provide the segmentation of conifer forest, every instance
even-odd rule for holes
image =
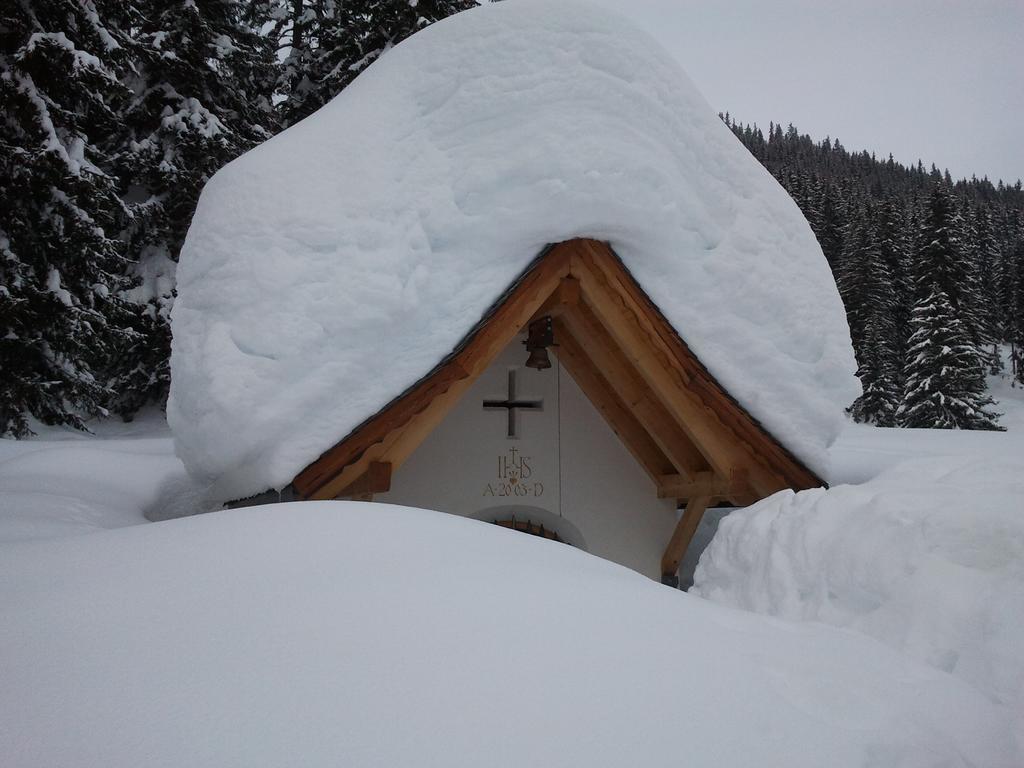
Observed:
[[[145,404],[164,402],[169,384],[170,312],[173,305],[175,264],[203,185],[221,166],[323,106],[381,54],[425,25],[477,4],[472,0],[146,0],[19,0],[0,7],[0,101],[4,114],[0,151],[0,435],[20,437],[31,433],[31,420],[82,427],[91,416],[115,414],[128,418]],[[1020,181],[953,180],[948,172],[847,150],[835,139],[814,140],[791,126],[770,125],[768,131],[721,117],[748,150],[777,178],[805,214],[829,262],[846,309],[864,394],[849,406],[853,418],[886,426],[998,429],[998,407],[987,394],[985,375],[1002,371],[1024,385],[1024,193]]]

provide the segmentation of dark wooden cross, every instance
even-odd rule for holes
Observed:
[[[543,400],[530,401],[516,400],[515,377],[515,369],[510,369],[508,373],[508,394],[506,399],[502,401],[492,400],[483,400],[483,409],[488,410],[506,409],[508,418],[507,437],[511,438],[516,437],[516,420],[515,413],[516,409],[543,410]]]

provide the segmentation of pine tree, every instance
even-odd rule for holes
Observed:
[[[893,358],[888,352],[892,329],[884,316],[875,316],[868,321],[865,331],[865,351],[859,355],[857,375],[862,385],[862,393],[847,410],[857,422],[868,422],[885,427],[895,426],[897,409],[900,401],[900,378],[898,369]]]
[[[847,215],[845,202],[839,189],[830,183],[822,186],[822,193],[817,206],[819,223],[818,228],[815,232],[816,236],[828,263],[835,269],[841,258],[843,247],[843,234],[847,221]]]
[[[289,126],[315,111],[321,103],[317,95],[317,87],[314,81],[317,67],[317,46],[325,18],[333,16],[335,3],[331,0],[258,0],[254,14],[263,21],[270,39],[277,41],[279,49],[287,51],[278,73],[275,90],[284,97],[279,107],[280,122],[284,126]]]
[[[990,373],[997,374],[1003,369],[998,349],[998,343],[1002,337],[1002,321],[999,310],[998,272],[1002,263],[1002,257],[996,237],[991,212],[987,206],[980,206],[971,213],[971,228],[970,259],[978,293],[977,298],[978,335],[984,358]]]
[[[118,412],[129,414],[148,401],[164,398],[169,381],[169,318],[176,262],[203,185],[223,165],[272,135],[278,126],[271,96],[277,73],[272,41],[255,28],[256,21],[242,14],[243,5],[233,0],[148,0],[142,11],[132,50],[137,65],[129,83],[135,95],[124,115],[132,138],[118,158],[125,196],[139,207],[139,214],[126,234],[130,253],[137,262],[135,273],[142,285],[130,296],[139,306],[134,320],[140,341],[119,350],[116,406]]]
[[[904,360],[906,351],[906,343],[909,337],[909,318],[914,294],[911,267],[912,262],[907,234],[908,226],[904,213],[904,205],[896,195],[888,195],[879,209],[875,228],[881,260],[889,272],[892,289],[892,313],[895,360]],[[897,365],[897,379],[902,385],[900,369]]]
[[[904,397],[896,415],[897,424],[902,427],[957,429],[1001,430],[997,423],[999,415],[987,409],[994,402],[985,393],[984,382],[978,377],[977,352],[965,328],[940,285],[935,281],[926,297],[916,303],[911,316],[912,333],[905,370]]]
[[[915,280],[915,298],[919,300],[931,294],[933,285],[940,287],[963,324],[970,342],[978,346],[981,338],[980,299],[977,277],[965,241],[965,224],[952,195],[946,186],[940,183],[933,190],[927,202],[919,239]],[[933,174],[939,173],[933,166]]]
[[[852,221],[844,238],[843,255],[837,271],[837,282],[846,310],[863,390],[863,394],[850,406],[849,412],[858,421],[868,421],[891,427],[899,397],[899,388],[894,314],[896,302],[891,272],[883,259],[876,235],[873,211],[868,205]]]
[[[39,0],[5,5],[0,14],[0,98],[6,120],[0,143],[3,212],[0,216],[0,414],[0,434],[29,435],[28,413],[45,423],[84,427],[83,416],[103,414],[111,393],[100,371],[116,347],[133,339],[121,291],[126,287],[123,249],[118,235],[131,213],[120,201],[108,151],[119,131],[118,104],[129,95],[118,80],[127,38],[103,20],[120,13],[119,5],[85,0]]]
[[[1011,347],[1011,373],[1015,382],[1024,384],[1024,231],[1010,253],[1006,261],[1007,303],[1006,326],[1006,337]]]

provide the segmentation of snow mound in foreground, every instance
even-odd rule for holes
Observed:
[[[1009,766],[1017,764],[1004,715],[976,690],[955,678],[900,655],[869,638],[821,625],[797,625],[727,609],[659,585],[632,572],[563,545],[455,516],[379,504],[308,502],[217,513],[69,539],[5,544],[0,554],[0,751],[5,766],[152,766],[300,765],[323,766],[717,766]]]
[[[426,28],[384,55],[324,109],[220,170],[204,190],[181,256],[173,321],[172,388],[168,414],[179,453],[194,476],[217,483],[221,498],[237,498],[288,484],[295,474],[425,374],[449,353],[545,245],[583,235],[607,241],[699,358],[748,411],[812,469],[825,474],[826,448],[841,428],[843,408],[859,393],[847,324],[832,275],[809,227],[792,200],[725,127],[673,59],[626,20],[588,4],[525,0],[482,6]]]
[[[1024,735],[1024,461],[954,457],[908,461],[862,485],[777,494],[725,518],[697,567],[694,592],[717,602],[790,619],[809,619],[859,630],[970,682],[1015,712]]]

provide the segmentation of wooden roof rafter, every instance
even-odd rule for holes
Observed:
[[[804,488],[823,484],[756,423],[713,379],[642,290],[607,244],[591,240],[569,240],[546,249],[461,343],[441,364],[296,476],[292,486],[302,498],[333,498],[352,488],[364,489],[374,484],[367,476],[372,464],[379,476],[383,463],[396,470],[454,406],[466,389],[533,318],[547,314],[555,317],[556,355],[657,486],[660,496],[729,498],[743,504],[785,487]]]

